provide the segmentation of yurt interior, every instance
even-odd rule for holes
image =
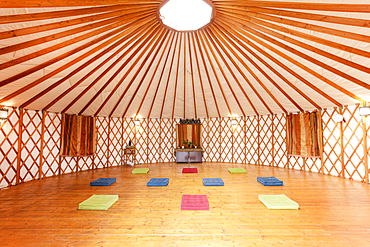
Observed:
[[[0,246],[370,246],[370,201],[369,178],[370,130],[370,0],[26,0],[0,0]]]

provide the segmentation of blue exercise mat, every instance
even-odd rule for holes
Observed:
[[[220,178],[203,178],[203,182],[204,186],[224,186],[224,183],[222,179]]]
[[[169,182],[169,178],[151,178],[147,184],[147,186],[153,187],[158,186],[167,186]]]
[[[283,186],[283,181],[280,180],[275,177],[257,177],[257,181],[261,183],[262,185],[267,186]]]
[[[100,178],[94,181],[90,182],[90,186],[109,186],[115,182],[116,182],[116,178]]]

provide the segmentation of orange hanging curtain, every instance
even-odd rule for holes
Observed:
[[[182,142],[183,140],[196,143],[194,145],[194,146],[201,147],[202,143],[201,142],[201,125],[199,124],[178,124],[177,127],[177,147],[179,147],[183,146]]]
[[[323,126],[319,126],[320,120],[319,122],[320,113],[316,112],[309,113],[291,114],[287,116],[287,147],[288,155],[308,157],[320,157],[320,142],[323,142],[320,138],[320,129]]]
[[[74,115],[62,114],[62,126],[60,154],[62,156],[87,156],[95,154],[96,150],[97,139],[97,135],[95,117],[81,116]]]

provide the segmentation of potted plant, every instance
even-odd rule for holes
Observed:
[[[188,144],[189,144],[188,140],[184,141],[186,140],[182,140],[182,144],[183,144],[185,148],[188,148]]]
[[[182,139],[182,143],[185,147],[189,148],[193,148],[191,147],[194,146],[195,142],[193,142],[186,140],[187,141],[183,140]]]

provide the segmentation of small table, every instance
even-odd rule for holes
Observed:
[[[129,156],[132,156],[133,163],[135,164],[136,160],[136,148],[125,148],[124,151],[124,165],[127,165],[127,161]]]
[[[176,163],[189,163],[187,162],[194,163],[202,163],[202,156],[203,152],[204,152],[202,148],[187,148],[181,149],[183,148],[177,148],[176,150],[175,148]]]

